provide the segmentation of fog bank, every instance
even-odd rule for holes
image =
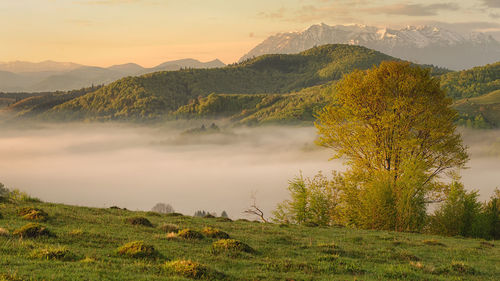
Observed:
[[[220,134],[202,135],[181,135],[182,130],[173,127],[146,127],[110,124],[79,125],[48,125],[23,129],[3,128],[0,137],[0,181],[9,187],[18,188],[40,198],[45,201],[99,207],[119,206],[131,209],[149,210],[156,202],[170,203],[177,211],[191,215],[197,210],[220,212],[225,209],[231,217],[243,217],[242,212],[249,204],[252,191],[257,191],[257,203],[269,214],[276,204],[287,197],[287,182],[302,171],[305,176],[311,176],[321,169],[326,173],[333,169],[343,169],[340,161],[328,161],[330,151],[314,146],[315,129],[311,127],[281,127],[237,128]],[[500,185],[500,132],[464,131],[464,138],[469,146],[472,155],[468,170],[463,172],[463,180],[469,188],[480,189],[482,199],[488,198],[495,187]]]

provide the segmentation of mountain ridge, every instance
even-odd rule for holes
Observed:
[[[392,56],[422,64],[431,64],[456,70],[466,69],[477,66],[495,62],[500,60],[500,43],[491,36],[481,33],[475,32],[467,35],[463,35],[453,31],[435,26],[410,26],[400,29],[382,28],[358,24],[350,25],[339,25],[331,26],[324,23],[313,25],[305,30],[298,32],[290,32],[280,33],[270,36],[242,57],[240,61],[265,54],[284,54],[297,53],[317,45],[330,44],[344,44],[359,45],[385,53]]]

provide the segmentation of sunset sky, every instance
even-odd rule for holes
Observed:
[[[427,0],[413,1],[391,0],[370,1],[364,0],[181,0],[0,0],[0,39],[0,62],[19,60],[36,62],[45,60],[68,61],[90,65],[105,66],[133,62],[149,67],[170,60],[190,57],[206,61],[218,58],[227,63],[233,63],[268,36],[278,32],[303,30],[313,24],[324,22],[329,25],[355,23],[382,26],[399,27],[408,25],[433,24],[450,27],[464,31],[481,31],[490,33],[500,41],[500,0],[463,0],[447,1]]]

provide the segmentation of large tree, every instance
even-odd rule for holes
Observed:
[[[364,216],[370,216],[362,224],[367,227],[378,228],[393,228],[397,230],[408,230],[422,224],[422,219],[415,223],[415,218],[425,216],[425,203],[431,200],[440,186],[438,179],[443,173],[452,172],[464,166],[468,158],[466,150],[454,124],[457,114],[450,106],[452,101],[440,87],[439,80],[430,76],[430,71],[404,62],[383,62],[380,66],[364,71],[355,71],[341,79],[336,88],[335,103],[324,108],[318,115],[316,125],[319,135],[318,144],[335,149],[334,158],[343,158],[349,166],[348,174],[358,182],[349,190],[350,198],[345,200],[355,201],[349,211],[360,217],[360,212],[369,212]],[[373,219],[378,214],[381,220]]]

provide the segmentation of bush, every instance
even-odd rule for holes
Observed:
[[[205,227],[202,231],[203,234],[208,237],[212,238],[223,239],[227,239],[231,237],[227,234],[227,233],[215,228],[209,227]]]
[[[217,241],[212,244],[212,249],[214,253],[219,253],[224,252],[235,253],[244,252],[249,253],[253,253],[254,251],[250,246],[240,241],[233,239],[222,239]]]
[[[208,279],[221,280],[224,276],[223,274],[210,269],[206,266],[194,261],[188,260],[177,260],[175,261],[167,262],[164,267],[167,271],[172,273],[186,278],[199,279]]]
[[[231,222],[234,220],[229,219],[231,218],[223,217],[219,217],[215,220],[218,222]]]
[[[0,183],[0,202],[5,201],[7,201],[9,197],[10,192],[9,189],[8,189],[3,185],[5,184]]]
[[[18,210],[18,214],[24,219],[26,220],[45,221],[48,219],[48,214],[44,211],[41,209],[36,208],[32,207],[23,207]]]
[[[158,228],[167,233],[173,232],[177,232],[179,229],[178,225],[172,224],[163,224]]]
[[[43,236],[53,236],[53,234],[45,227],[39,224],[35,223],[30,223],[18,229],[13,232],[13,235],[18,236],[22,238],[35,238]]]
[[[33,197],[24,192],[21,191],[17,189],[14,190],[9,193],[9,199],[15,202],[21,202],[38,203],[42,202],[39,198]]]
[[[430,219],[430,231],[435,234],[454,236],[460,235],[465,237],[476,236],[481,233],[480,225],[481,204],[477,201],[478,195],[477,191],[466,191],[462,184],[454,182],[451,185],[445,201],[435,212],[433,216]]]
[[[165,215],[168,217],[179,217],[184,216],[183,214],[174,212],[175,213],[169,213]]]
[[[158,256],[158,252],[155,250],[153,246],[145,244],[143,241],[134,241],[126,244],[118,248],[117,253],[120,255],[135,258],[153,258]]]
[[[199,232],[194,230],[188,229],[184,229],[180,231],[179,231],[177,235],[179,237],[184,239],[197,240],[202,239],[205,237]]]
[[[47,247],[49,248],[37,249],[33,250],[30,255],[31,258],[35,258],[47,260],[73,261],[77,260],[77,257],[66,248],[64,247]]]
[[[149,227],[153,227],[152,223],[146,218],[142,217],[129,217],[131,218],[126,218],[125,221],[127,224],[144,226]]]

